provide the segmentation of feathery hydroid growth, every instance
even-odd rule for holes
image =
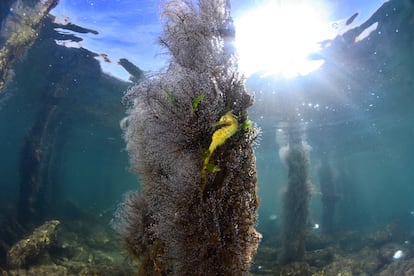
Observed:
[[[130,253],[141,259],[141,274],[158,275],[169,273],[180,275],[241,275],[247,272],[252,258],[256,250],[260,236],[254,228],[258,203],[256,188],[257,183],[253,143],[258,133],[248,120],[246,110],[253,101],[246,91],[243,78],[237,71],[235,54],[233,46],[234,30],[229,11],[229,1],[220,0],[214,1],[200,0],[196,6],[190,1],[169,0],[164,5],[164,30],[160,40],[170,55],[169,67],[164,71],[149,77],[127,92],[126,98],[131,104],[125,129],[125,137],[130,158],[132,171],[138,175],[143,186],[142,191],[130,194],[117,214],[121,217],[121,230]],[[209,154],[208,150],[217,128],[215,124],[229,111],[237,122],[232,125],[240,126]]]
[[[279,154],[286,165],[288,170],[288,179],[287,188],[283,197],[283,236],[284,250],[281,262],[287,264],[293,262],[303,261],[305,256],[305,246],[307,230],[310,223],[310,214],[309,207],[311,196],[311,186],[309,172],[309,155],[310,147],[302,137],[303,131],[299,123],[295,119],[287,122],[286,131],[287,144],[285,148],[281,148]]]

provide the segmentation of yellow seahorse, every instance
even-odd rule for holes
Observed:
[[[238,126],[237,117],[230,111],[223,115],[220,119],[214,126],[223,126],[215,131],[212,136],[212,140],[208,150],[207,150],[205,158],[203,163],[202,176],[202,184],[201,188],[203,192],[206,184],[207,169],[208,167],[210,158],[217,147],[223,145],[227,139],[234,135],[238,131]]]

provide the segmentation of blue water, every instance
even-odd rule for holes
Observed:
[[[319,170],[323,161],[328,161],[332,171],[337,199],[333,229],[338,232],[352,229],[372,231],[396,222],[408,233],[414,233],[414,118],[413,114],[414,94],[413,32],[414,10],[412,1],[392,1],[394,16],[381,14],[379,28],[367,38],[357,43],[339,37],[320,54],[326,61],[322,67],[309,75],[286,79],[256,74],[247,79],[247,87],[256,100],[250,110],[250,117],[261,130],[256,149],[260,202],[258,229],[264,236],[264,241],[281,227],[282,200],[287,181],[287,170],[279,155],[281,145],[276,133],[282,132],[290,115],[298,116],[303,132],[303,138],[310,147],[310,177],[312,184],[311,215],[313,224],[321,225],[322,209]],[[20,186],[27,174],[34,173],[43,180],[38,191],[32,191],[40,204],[38,216],[30,222],[36,226],[48,218],[56,216],[64,218],[67,204],[97,215],[112,214],[126,192],[140,187],[138,178],[128,170],[128,158],[119,123],[125,115],[126,108],[121,101],[123,94],[130,85],[127,72],[117,65],[117,59],[126,57],[145,70],[156,70],[161,67],[165,59],[155,41],[160,30],[157,1],[131,1],[112,3],[113,9],[104,1],[62,1],[52,13],[57,16],[68,15],[73,23],[96,31],[100,34],[82,34],[71,31],[56,30],[56,26],[47,26],[31,49],[14,66],[14,77],[0,95],[0,212],[14,216],[22,196]],[[29,160],[37,151],[29,151],[25,148],[32,143],[37,143],[38,149],[48,160],[40,166],[40,173],[31,171]],[[84,39],[82,48],[68,48],[56,45],[53,40],[63,34]],[[348,11],[350,17],[357,9],[374,12],[371,7],[338,2],[337,13]],[[235,15],[248,6],[245,1],[235,5]],[[94,54],[107,53],[112,63],[105,63],[101,57]],[[116,25],[124,32],[122,39],[116,39]],[[134,36],[128,36],[128,26],[134,26]],[[7,11],[1,5],[0,16],[8,16]],[[135,20],[133,13],[140,14]]]

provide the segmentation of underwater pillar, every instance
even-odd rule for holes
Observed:
[[[1,93],[14,74],[13,69],[13,65],[24,57],[27,51],[33,44],[35,42],[42,27],[44,20],[49,12],[51,10],[58,4],[58,0],[41,0],[23,1],[25,0],[6,1],[2,0],[0,4],[0,93]]]
[[[138,175],[143,190],[130,193],[115,215],[119,220],[115,226],[123,237],[129,254],[141,261],[139,275],[247,275],[261,236],[255,230],[258,203],[256,170],[253,144],[258,132],[248,119],[246,110],[253,103],[245,88],[243,77],[238,73],[233,45],[234,29],[230,15],[229,1],[199,0],[197,5],[189,1],[170,0],[164,3],[164,31],[159,41],[170,53],[170,61],[166,70],[149,76],[128,91],[125,98],[131,103],[127,117],[122,123],[132,171]]]
[[[332,234],[334,227],[334,219],[336,207],[339,197],[336,190],[336,186],[334,180],[332,168],[327,159],[323,159],[320,167],[318,172],[320,184],[320,188],[322,195],[321,199],[322,201],[322,221],[321,225],[322,231],[326,234]]]
[[[38,113],[34,124],[25,138],[24,144],[20,153],[19,170],[20,179],[19,190],[18,216],[19,222],[23,225],[36,224],[42,222],[50,211],[51,206],[55,201],[56,196],[54,186],[58,183],[52,183],[52,165],[53,167],[52,157],[55,147],[60,126],[61,111],[59,106],[63,88],[65,86],[64,81],[56,83],[44,97],[43,104],[39,113]]]
[[[291,122],[287,124],[288,148],[285,156],[285,160],[288,170],[288,180],[287,189],[283,198],[283,248],[282,263],[287,264],[293,262],[303,261],[305,254],[305,249],[306,237],[310,222],[310,215],[309,206],[311,195],[310,191],[309,168],[309,148],[302,139],[301,130],[298,122]]]

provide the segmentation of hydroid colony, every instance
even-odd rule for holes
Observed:
[[[256,188],[257,182],[253,145],[257,132],[248,119],[246,110],[253,102],[246,91],[243,77],[237,72],[235,51],[233,45],[235,31],[230,14],[229,0],[200,0],[196,6],[190,1],[171,0],[166,2],[163,11],[164,29],[159,42],[168,50],[170,61],[166,70],[149,77],[127,92],[126,99],[131,103],[125,129],[125,137],[130,158],[132,171],[139,175],[142,191],[130,193],[118,213],[121,219],[119,226],[130,254],[141,260],[140,274],[145,275],[242,275],[247,273],[260,238],[254,227],[256,221],[258,201]]]

